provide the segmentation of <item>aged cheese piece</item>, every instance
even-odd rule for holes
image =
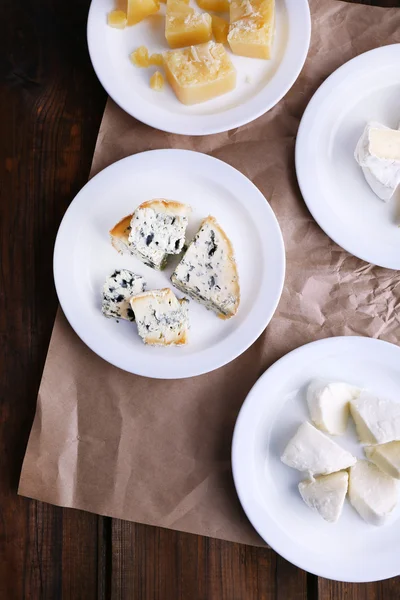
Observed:
[[[221,12],[229,12],[230,5],[229,0],[196,0],[199,7],[204,10],[208,11]]]
[[[188,299],[178,300],[171,289],[165,288],[166,289],[148,291],[135,296],[131,300],[131,307],[135,316],[139,334],[145,343],[151,345],[183,345],[187,343],[189,326],[188,315]]]
[[[163,59],[162,54],[156,53],[154,54],[152,54],[149,58],[149,65],[154,66],[163,66],[164,63]]]
[[[281,459],[283,463],[293,468],[316,475],[328,474],[348,468],[356,463],[356,458],[324,434],[307,422],[305,422],[299,428],[294,436],[289,442],[285,449]]]
[[[213,35],[217,43],[227,43],[227,39],[229,28],[229,23],[224,19],[216,15],[212,15],[212,29]]]
[[[145,18],[149,16],[158,12],[160,5],[158,0],[127,0],[127,19],[128,25],[133,25],[141,21]]]
[[[222,44],[217,44],[211,41],[206,44],[164,53],[164,65],[167,80],[178,98],[183,104],[190,105],[206,101],[228,92],[235,88],[236,82],[236,72]]]
[[[211,26],[211,16],[206,13],[198,13],[184,2],[177,0],[167,0],[167,7],[165,23],[165,36],[168,43],[171,48],[180,48],[191,45],[201,44],[209,41],[212,35]]]
[[[332,435],[341,435],[346,431],[349,415],[349,402],[358,396],[361,390],[348,384],[340,382],[331,382],[321,379],[316,379],[311,382],[307,391],[307,400],[310,412],[311,418],[316,427]]]
[[[349,496],[350,502],[364,520],[369,523],[377,526],[384,525],[390,515],[396,506],[398,498],[396,480],[386,474],[382,471],[374,464],[365,460],[359,460],[357,464],[351,467],[349,481]]]
[[[157,91],[161,91],[163,89],[164,85],[164,78],[162,74],[158,71],[157,71],[151,76],[150,81],[150,86],[153,90]]]
[[[150,66],[150,61],[147,47],[141,46],[134,51],[130,54],[130,59],[132,63],[139,67],[146,68]]]
[[[366,391],[362,391],[358,397],[350,402],[350,410],[356,426],[358,436],[361,443],[368,444],[380,444],[396,440],[400,440],[400,404],[392,401],[380,398]]]
[[[342,512],[348,487],[348,473],[344,471],[339,471],[328,475],[324,475],[313,479],[300,482],[298,487],[301,495],[304,501],[311,509],[315,511],[325,520],[331,523],[337,522]]]
[[[383,444],[365,447],[365,453],[368,459],[378,466],[383,471],[389,475],[397,479],[400,479],[400,441],[394,441]]]
[[[275,25],[275,0],[232,0],[230,6],[230,26],[228,39],[232,52],[239,55],[255,58],[269,59],[271,56]]]
[[[121,269],[116,271],[106,279],[103,288],[102,312],[104,316],[119,319],[134,321],[134,315],[130,305],[130,300],[132,296],[144,292],[146,286],[144,278],[140,275],[135,274],[125,269]]]
[[[393,195],[400,182],[400,131],[391,129],[377,122],[370,122],[366,126],[362,135],[357,145],[354,156],[359,165],[361,166],[366,180],[376,195],[384,201],[388,201]]]
[[[198,232],[191,243],[171,278],[173,285],[214,312],[222,319],[230,318],[236,314],[240,300],[240,289],[237,268],[231,243],[222,229],[217,222],[214,217],[209,216],[202,224]]]
[[[107,22],[109,26],[116,28],[122,29],[126,27],[127,23],[127,16],[125,12],[121,10],[114,10],[109,13],[107,17]]]

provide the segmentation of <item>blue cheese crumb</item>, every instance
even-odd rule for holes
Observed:
[[[143,277],[125,269],[117,270],[111,275],[106,280],[103,287],[102,298],[102,311],[103,315],[109,318],[122,319],[134,321],[134,315],[130,303],[131,297],[144,292],[146,285]]]

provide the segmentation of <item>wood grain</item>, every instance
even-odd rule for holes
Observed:
[[[24,452],[35,409],[37,393],[57,304],[52,275],[52,251],[57,228],[70,201],[86,181],[106,97],[91,68],[86,46],[85,31],[89,0],[3,0],[0,4],[0,126],[0,472],[0,600],[40,599],[103,600],[306,600],[392,600],[400,598],[400,579],[363,586],[343,584],[316,579],[286,562],[272,551],[99,517],[78,511],[59,508],[16,496],[16,488]],[[400,0],[378,0],[365,3],[383,6],[400,6]]]

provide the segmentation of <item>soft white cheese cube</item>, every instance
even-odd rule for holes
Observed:
[[[331,523],[337,522],[342,512],[344,503],[348,488],[348,472],[341,471],[300,482],[298,487],[301,495],[304,501],[311,509],[315,511],[325,520]]]
[[[368,444],[380,444],[396,440],[400,440],[400,404],[392,401],[380,398],[366,391],[362,391],[358,397],[350,402],[350,411],[355,422],[358,435],[361,443]]]
[[[360,389],[346,383],[338,382],[331,382],[321,379],[316,379],[311,382],[307,391],[307,401],[312,421],[318,428],[332,435],[342,435],[345,431],[347,427],[349,414],[349,401],[359,396]]]
[[[357,462],[355,457],[309,423],[305,422],[299,428],[294,436],[289,442],[285,449],[281,459],[283,463],[293,468],[316,475],[327,474],[335,472],[347,468]]]
[[[361,460],[355,465],[351,467],[349,481],[349,498],[352,505],[366,522],[378,526],[383,525],[387,520],[393,511],[397,504],[398,498],[396,480],[391,477],[382,471],[374,464],[365,460]]]
[[[365,448],[365,453],[368,459],[374,463],[383,471],[389,475],[397,479],[400,479],[400,441],[395,441],[375,446],[369,446]]]

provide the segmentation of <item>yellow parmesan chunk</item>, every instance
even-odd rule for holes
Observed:
[[[149,16],[158,12],[160,5],[158,0],[127,0],[127,21],[128,25],[133,25],[141,21],[145,18]]]
[[[164,65],[167,80],[178,98],[183,104],[190,105],[206,101],[233,90],[236,84],[236,72],[223,45],[211,41],[204,44],[174,51],[168,51],[164,53]]]
[[[136,65],[136,66],[145,68],[150,66],[150,61],[147,47],[143,46],[139,46],[135,51],[131,53],[130,58],[131,62]]]
[[[230,5],[229,0],[196,0],[199,7],[204,10],[218,12],[229,12]]]
[[[212,29],[213,35],[217,43],[227,43],[227,37],[229,29],[229,23],[224,19],[216,15],[212,15]]]
[[[158,71],[157,71],[151,76],[150,81],[150,86],[153,90],[157,91],[161,91],[163,89],[164,85],[164,78],[162,74]]]
[[[107,17],[107,22],[109,26],[116,28],[122,29],[126,27],[127,23],[127,17],[125,12],[121,10],[115,10],[111,12],[110,12]]]
[[[163,59],[162,54],[152,54],[149,59],[149,64],[152,66],[163,66]]]
[[[167,8],[165,26],[165,36],[168,43],[171,48],[177,48],[204,43],[211,40],[212,31],[211,26],[211,16],[206,13],[198,13],[184,2],[180,2],[176,0],[167,0]]]
[[[274,35],[275,21],[275,0],[232,0],[230,7],[230,25],[228,39],[232,52],[239,55],[255,58],[270,59]]]

